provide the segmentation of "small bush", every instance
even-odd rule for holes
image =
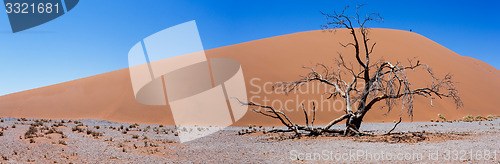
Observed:
[[[444,121],[446,121],[446,119],[443,115],[439,114],[438,113],[438,117],[442,119]]]
[[[62,145],[67,145],[67,143],[63,140],[59,140],[58,143]]]
[[[461,119],[465,122],[470,122],[474,121],[474,117],[470,114],[466,116]]]
[[[86,131],[87,135],[90,135],[96,138],[103,135],[101,134],[103,133],[95,132],[97,131],[88,130]]]
[[[132,124],[128,127],[131,128],[135,128],[139,126],[137,123],[133,123],[135,124]]]
[[[485,118],[480,115],[476,116],[475,119],[476,121],[480,121],[484,119],[486,120],[486,118]]]
[[[37,137],[37,134],[35,134],[39,131],[38,130],[35,126],[32,126],[34,125],[30,126],[27,132],[25,133],[25,137],[26,139],[29,138]]]
[[[64,126],[64,124],[60,123],[56,123],[58,124],[54,124],[51,126],[57,127]]]
[[[73,132],[78,131],[80,133],[86,131],[84,129],[77,126],[73,127],[72,130]]]

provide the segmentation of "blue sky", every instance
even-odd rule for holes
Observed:
[[[461,55],[473,57],[482,60],[499,69],[500,65],[500,56],[497,49],[500,44],[500,12],[500,2],[495,0],[489,1],[443,1],[429,0],[407,1],[398,0],[394,1],[315,1],[223,0],[198,1],[148,0],[81,0],[77,6],[67,14],[47,23],[19,33],[12,34],[6,12],[0,12],[0,76],[0,95],[46,86],[128,67],[127,55],[131,47],[140,40],[156,32],[175,25],[192,20],[196,20],[204,48],[209,49],[280,35],[320,29],[320,25],[326,23],[319,11],[329,12],[342,9],[346,5],[353,5],[357,3],[367,3],[365,11],[379,12],[385,19],[384,23],[372,24],[372,27],[407,30],[411,28],[415,32],[425,36]],[[5,11],[3,4],[0,11]]]

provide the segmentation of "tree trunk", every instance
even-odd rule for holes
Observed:
[[[359,131],[360,125],[361,127],[362,120],[362,116],[356,115],[353,116],[348,119],[347,119],[346,123],[346,127],[348,127],[350,126],[354,128]],[[344,134],[345,135],[349,136],[356,135],[357,133],[352,131],[348,128],[346,128],[346,130]]]

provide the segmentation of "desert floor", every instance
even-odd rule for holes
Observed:
[[[230,127],[208,136],[184,143],[177,143],[176,128],[156,125],[115,123],[101,120],[44,120],[9,118],[2,118],[0,124],[0,163],[23,162],[50,163],[168,163],[176,162],[185,163],[218,163],[222,162],[237,163],[257,162],[268,163],[288,163],[292,162],[305,163],[327,163],[338,162],[342,163],[361,162],[425,162],[454,163],[459,162],[500,163],[500,118],[489,121],[459,122],[424,122],[402,123],[395,129],[395,133],[405,132],[404,134],[374,137],[333,137],[323,136],[314,138],[306,137],[299,139],[285,139],[291,134],[276,134],[262,133],[273,127]],[[376,134],[382,134],[393,127],[394,123],[363,123],[361,129]],[[253,131],[254,129],[259,132],[239,136],[240,131]],[[343,125],[337,125],[332,128],[342,128]],[[203,131],[204,127],[197,130]]]

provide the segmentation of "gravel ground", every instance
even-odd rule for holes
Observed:
[[[357,137],[342,138],[338,137],[327,137],[277,140],[278,134],[266,134],[258,133],[238,136],[238,132],[249,127],[230,127],[202,138],[180,144],[177,139],[175,127],[139,124],[120,123],[98,120],[79,120],[68,123],[69,120],[64,120],[63,126],[55,126],[62,120],[45,120],[39,121],[37,136],[33,138],[26,138],[25,134],[31,125],[37,123],[32,119],[2,118],[3,122],[0,122],[0,132],[4,132],[0,139],[0,163],[17,163],[21,162],[50,163],[186,163],[288,163],[292,162],[303,163],[360,163],[364,162],[431,163],[500,163],[500,118],[492,121],[443,123],[424,122],[400,123],[394,132],[425,132],[439,137],[415,143],[399,143],[367,141]],[[381,134],[392,127],[394,123],[364,123],[360,130]],[[47,130],[39,131],[45,127],[49,129],[54,127],[56,133],[46,134]],[[79,123],[81,132],[74,129]],[[342,128],[342,125],[337,125],[332,128]],[[262,127],[268,129],[271,127]]]

